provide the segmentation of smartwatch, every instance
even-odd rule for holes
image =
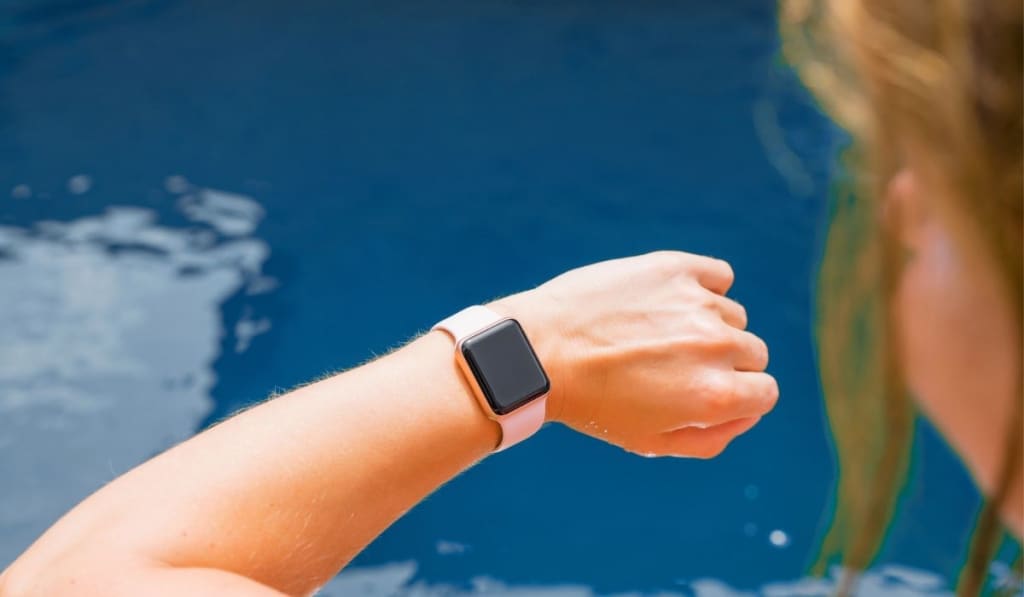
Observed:
[[[469,307],[437,323],[432,329],[446,332],[455,342],[455,360],[486,415],[500,424],[502,437],[495,451],[501,451],[529,437],[541,427],[545,420],[546,398],[550,388],[550,381],[522,328],[515,319],[504,317],[485,307],[477,305]]]

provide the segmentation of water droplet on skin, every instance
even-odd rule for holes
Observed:
[[[10,194],[13,199],[27,199],[31,197],[32,193],[31,189],[28,185],[24,184],[20,184],[13,187]]]
[[[788,546],[790,539],[788,535],[783,531],[775,528],[769,535],[769,542],[774,546],[778,548],[783,548]]]
[[[71,177],[67,183],[67,188],[70,193],[77,195],[83,194],[87,192],[91,189],[93,182],[90,176],[84,174],[80,174]]]

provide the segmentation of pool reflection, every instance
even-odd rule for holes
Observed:
[[[251,198],[186,185],[178,202],[190,223],[182,228],[160,223],[152,210],[130,207],[111,207],[102,214],[63,222],[43,221],[26,228],[0,227],[0,336],[0,448],[8,457],[0,459],[0,477],[10,482],[0,494],[0,562],[9,562],[62,513],[108,480],[195,432],[214,405],[209,393],[216,379],[213,365],[219,354],[226,326],[233,326],[236,350],[244,350],[271,322],[248,313],[236,322],[225,322],[219,305],[237,292],[268,292],[275,284],[260,273],[270,248],[253,234],[263,211]]]

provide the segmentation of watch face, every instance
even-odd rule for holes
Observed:
[[[506,414],[548,392],[550,383],[539,361],[519,324],[513,320],[506,320],[463,341],[462,352],[492,409],[498,415]]]

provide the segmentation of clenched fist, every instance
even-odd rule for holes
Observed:
[[[629,258],[606,261],[570,271],[537,288],[498,300],[491,307],[520,321],[548,371],[552,384],[547,417],[577,430],[645,456],[676,456],[708,458],[718,455],[733,438],[751,428],[777,402],[778,388],[774,378],[764,372],[768,362],[768,349],[762,340],[746,330],[746,309],[725,295],[734,280],[731,266],[720,260],[679,252],[665,251]]]

